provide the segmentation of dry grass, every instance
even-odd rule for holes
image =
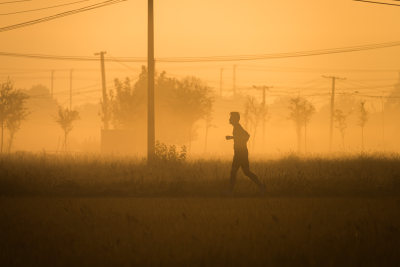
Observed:
[[[400,260],[400,157],[368,156],[341,158],[301,158],[290,156],[278,160],[254,161],[253,169],[267,185],[267,194],[259,197],[255,186],[241,175],[234,196],[227,194],[230,161],[196,160],[181,163],[159,162],[148,168],[143,160],[124,158],[111,158],[96,156],[63,156],[23,154],[0,155],[0,266],[146,266],[151,265],[174,266],[266,266],[395,266]]]
[[[192,196],[225,196],[229,177],[230,161],[208,160],[196,160],[184,162],[159,162],[150,167],[146,165],[145,161],[131,158],[116,158],[96,156],[58,156],[42,154],[38,155],[30,154],[13,154],[0,157],[0,194],[7,195],[106,196],[169,196],[173,197]],[[396,156],[388,157],[374,155],[344,158],[302,158],[290,156],[277,160],[257,161],[252,164],[253,169],[267,186],[267,196],[398,196],[400,192],[400,158]],[[257,194],[257,189],[245,176],[239,176],[236,192],[237,196],[252,196]]]

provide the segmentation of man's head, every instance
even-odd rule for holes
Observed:
[[[238,112],[231,112],[230,114],[230,118],[229,120],[230,124],[235,125],[233,124],[238,124],[240,120],[240,113]]]

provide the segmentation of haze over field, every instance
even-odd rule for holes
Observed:
[[[190,154],[230,154],[231,145],[222,138],[232,130],[227,122],[229,111],[245,112],[249,96],[259,103],[263,102],[261,86],[268,86],[265,101],[268,110],[264,126],[247,123],[254,142],[249,148],[256,154],[278,155],[298,150],[297,135],[293,122],[289,118],[289,97],[300,96],[308,100],[316,108],[307,127],[307,137],[302,136],[300,151],[319,153],[328,152],[331,87],[331,81],[321,75],[344,77],[336,83],[336,99],[344,112],[351,111],[346,124],[345,142],[338,126],[334,129],[333,151],[357,152],[362,151],[399,152],[400,146],[397,138],[398,126],[397,119],[398,113],[396,96],[399,92],[399,47],[316,56],[247,61],[222,61],[201,62],[204,58],[190,62],[162,62],[166,58],[199,57],[271,54],[348,47],[397,41],[400,31],[399,27],[392,27],[400,22],[397,9],[387,5],[375,5],[345,0],[325,2],[311,0],[306,2],[280,1],[206,1],[198,2],[173,0],[155,2],[155,45],[156,71],[172,79],[182,80],[188,76],[196,76],[209,90],[208,94],[213,100],[209,123],[205,122],[203,113],[191,122],[189,137],[171,139],[162,135],[170,127],[160,124],[161,119],[156,117],[156,139],[166,143],[190,146]],[[31,97],[27,101],[29,114],[15,137],[13,150],[58,151],[62,145],[63,133],[54,121],[57,114],[57,105],[77,109],[81,115],[70,135],[70,150],[80,152],[100,152],[101,108],[99,104],[102,98],[100,67],[99,61],[72,61],[3,56],[0,65],[0,81],[5,82],[9,77],[17,88],[26,90]],[[3,38],[1,52],[66,56],[82,56],[94,58],[94,52],[107,51],[106,60],[124,57],[137,57],[141,62],[105,62],[107,92],[115,90],[114,79],[138,81],[147,57],[147,1],[127,1],[116,4],[52,21],[1,33]],[[0,25],[6,26],[98,3],[94,1],[79,1],[74,5],[61,1],[53,1],[55,7],[29,12],[21,12],[48,7],[48,1],[36,0],[1,5]],[[365,102],[369,120],[365,125],[365,144],[362,150],[358,111],[361,102]],[[140,136],[145,135],[145,125],[138,122],[135,132]],[[179,116],[175,116],[175,125],[185,124]],[[165,114],[165,107],[158,106],[157,114]],[[46,98],[52,89],[54,100]],[[143,153],[143,148],[137,148],[133,153]],[[156,98],[162,89],[156,87]],[[53,70],[53,84],[50,77]]]
[[[400,0],[333,0],[329,1],[201,0],[0,0],[0,230],[0,266],[116,266],[120,265],[137,266],[398,266],[400,251],[400,78]]]

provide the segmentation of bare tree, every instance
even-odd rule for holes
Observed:
[[[359,108],[360,112],[359,118],[359,122],[358,124],[361,128],[361,148],[363,152],[364,150],[364,129],[367,122],[369,118],[369,115],[365,107],[365,101],[361,101]]]
[[[307,151],[307,127],[312,115],[315,113],[315,108],[313,104],[305,99],[304,106],[304,112],[303,116],[304,126],[304,144],[305,144],[304,148],[305,154]]]
[[[299,154],[301,150],[301,138],[303,126],[305,130],[305,149],[306,151],[307,144],[306,139],[307,141],[307,126],[312,116],[315,112],[315,108],[313,104],[306,99],[302,97],[294,97],[290,99],[290,103],[289,107],[290,111],[289,119],[291,119],[295,124],[297,139],[297,146]]]
[[[351,114],[350,112],[346,113],[340,109],[336,109],[334,113],[334,115],[335,127],[340,131],[342,142],[342,147],[344,151],[345,145],[345,135],[347,127],[347,117]]]
[[[16,102],[12,112],[8,117],[6,120],[6,127],[7,127],[9,131],[9,135],[8,152],[11,152],[12,145],[15,137],[15,135],[20,128],[22,121],[27,117],[28,113],[26,109],[24,107],[24,102],[25,96],[22,96],[18,99],[16,99]]]
[[[245,128],[248,124],[253,133],[253,149],[254,149],[256,141],[257,130],[259,126],[260,122],[265,121],[269,118],[267,117],[268,113],[268,108],[264,105],[263,104],[258,102],[254,97],[248,97],[245,106],[245,110],[244,114],[245,118]]]
[[[0,115],[1,135],[1,139],[0,152],[3,152],[4,142],[4,131],[6,127],[9,130],[10,134],[8,149],[10,151],[16,132],[19,130],[22,120],[26,119],[27,113],[25,106],[25,100],[29,97],[23,93],[19,90],[15,89],[13,83],[9,80],[0,85]]]
[[[213,117],[212,116],[212,106],[210,101],[209,109],[206,113],[204,117],[205,125],[205,138],[204,149],[204,153],[206,153],[207,152],[208,140],[209,129],[213,127],[215,127],[216,126],[212,124]]]
[[[58,113],[58,117],[56,118],[56,122],[59,124],[62,129],[64,133],[64,150],[67,151],[67,142],[68,134],[72,131],[73,127],[73,122],[79,119],[79,115],[78,111],[74,110],[71,110],[67,108],[63,109],[60,105]]]

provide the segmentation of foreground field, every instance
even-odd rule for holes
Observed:
[[[219,197],[226,196],[229,181],[230,161],[212,160],[190,160],[185,162],[163,161],[147,166],[145,161],[129,158],[116,158],[96,156],[60,156],[41,154],[37,155],[20,153],[0,156],[0,195],[15,196],[110,196],[181,197]],[[302,196],[317,197],[340,196],[353,197],[400,196],[400,156],[366,156],[342,158],[301,158],[291,156],[276,160],[253,161],[252,169],[267,186],[267,196]],[[248,179],[239,174],[235,196],[253,196],[257,194],[257,189]]]
[[[262,265],[283,266],[396,266],[400,260],[400,157],[367,156],[343,158],[300,158],[292,156],[276,160],[256,161],[251,166],[268,188],[266,194],[261,195],[249,180],[240,175],[234,194],[227,193],[230,162],[217,160],[159,161],[148,167],[144,161],[127,158],[109,158],[97,156],[58,156],[42,154],[38,155],[21,153],[0,156],[0,266],[123,266],[166,265],[203,266],[207,265],[246,266]]]
[[[392,198],[366,199],[362,198],[37,198],[18,198],[2,197],[0,201],[0,265],[5,266],[87,266],[174,265],[197,266],[201,265],[248,266],[261,265],[290,266],[394,266],[400,261],[400,200]]]

